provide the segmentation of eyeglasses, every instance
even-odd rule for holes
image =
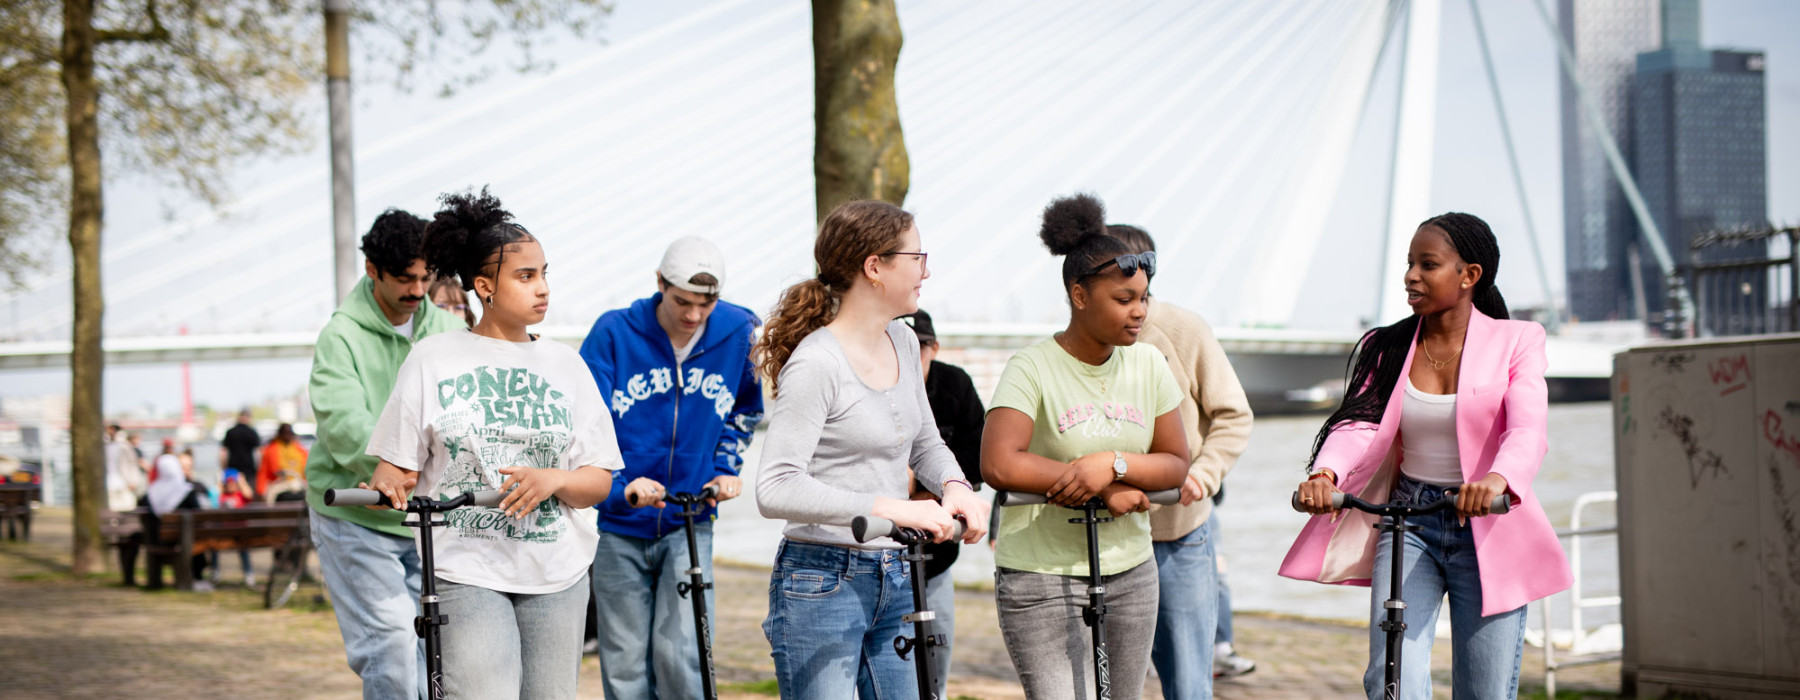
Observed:
[[[441,309],[448,311],[454,310],[459,312],[467,310],[468,306],[465,304],[457,304],[437,303],[436,306]]]
[[[1147,252],[1121,255],[1101,263],[1084,273],[1081,278],[1096,275],[1109,266],[1116,265],[1127,278],[1133,276],[1139,268],[1143,269],[1147,277],[1155,275],[1156,255],[1155,251],[1145,251]]]
[[[927,261],[928,253],[922,252],[892,251],[880,254],[884,256],[901,255],[916,256],[920,262],[921,266],[926,265]]]

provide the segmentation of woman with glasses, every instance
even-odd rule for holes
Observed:
[[[1146,491],[1177,488],[1187,476],[1189,454],[1178,408],[1182,397],[1165,358],[1151,346],[1135,344],[1147,316],[1150,278],[1155,272],[1155,252],[1136,254],[1106,232],[1103,204],[1088,195],[1055,200],[1045,211],[1040,237],[1053,254],[1063,256],[1062,284],[1071,311],[1067,327],[1051,339],[1020,351],[1007,364],[989,409],[982,449],[983,477],[996,489],[1047,494],[1052,504],[1003,508],[996,551],[996,599],[1003,637],[1028,698],[1080,698],[1095,686],[1089,662],[1093,652],[1082,609],[1088,604],[1088,545],[1085,527],[1070,522],[1071,510],[1096,497],[1104,501],[1114,520],[1099,526],[1099,560],[1106,587],[1108,646],[1114,697],[1139,698],[1149,664],[1158,608],[1158,577],[1152,550]]]
[[[911,663],[895,654],[892,640],[903,634],[903,616],[912,612],[912,580],[898,544],[888,540],[857,544],[849,527],[855,516],[874,515],[947,541],[960,517],[969,525],[962,541],[973,543],[985,534],[988,512],[938,433],[924,387],[918,341],[911,327],[895,318],[917,311],[919,290],[929,273],[912,215],[879,201],[854,201],[837,206],[821,223],[814,248],[818,275],[785,290],[754,353],[774,396],[755,496],[763,517],[788,520],[772,574],[768,617],[762,627],[772,647],[778,685],[784,699],[906,698],[920,693]],[[908,500],[913,477],[942,501]]]
[[[455,277],[446,275],[440,275],[434,279],[429,289],[429,298],[439,308],[465,320],[468,327],[473,328],[476,322],[475,316],[472,309],[468,303],[466,294]]]

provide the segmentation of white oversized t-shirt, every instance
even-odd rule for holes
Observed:
[[[623,466],[609,412],[586,365],[572,347],[551,340],[515,343],[460,330],[435,335],[416,344],[399,370],[394,389],[375,427],[366,453],[420,474],[415,492],[442,500],[472,491],[498,489],[506,478],[497,470],[512,465],[570,470],[591,466],[614,470]],[[593,508],[572,509],[552,496],[522,518],[508,518],[499,508],[465,507],[443,514],[447,526],[434,531],[436,574],[446,580],[512,593],[539,594],[565,590],[588,571],[598,539]]]

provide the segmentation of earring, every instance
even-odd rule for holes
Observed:
[[[494,302],[494,295],[490,294],[486,298],[486,302],[490,307]]]

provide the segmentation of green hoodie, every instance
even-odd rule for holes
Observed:
[[[402,524],[403,511],[326,506],[322,499],[327,489],[352,488],[370,479],[379,459],[364,454],[376,420],[386,405],[400,367],[415,343],[433,334],[467,327],[461,319],[423,302],[414,316],[413,338],[402,337],[381,311],[373,295],[372,281],[365,276],[324,326],[316,344],[309,384],[310,399],[317,425],[317,438],[306,465],[307,501],[314,511],[391,535],[412,538],[411,529]]]

